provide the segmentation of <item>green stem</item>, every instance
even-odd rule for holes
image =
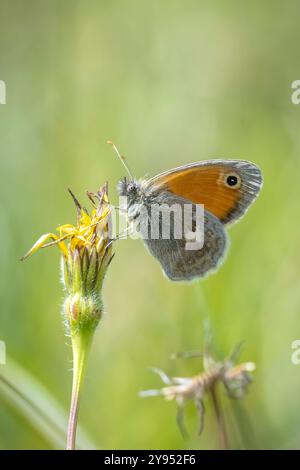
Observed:
[[[216,392],[215,386],[214,385],[211,389],[211,394],[213,405],[215,412],[217,424],[218,433],[219,437],[220,448],[221,450],[225,450],[229,448],[228,441],[228,439],[226,429],[223,412],[219,401]]]
[[[73,376],[72,393],[70,410],[67,437],[67,450],[75,450],[76,444],[76,434],[78,418],[80,396],[82,383],[84,378],[87,360],[93,336],[93,332],[83,330],[76,333],[72,338],[73,360]]]

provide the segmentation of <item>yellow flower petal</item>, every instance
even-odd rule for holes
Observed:
[[[39,249],[42,248],[45,242],[50,239],[51,239],[57,242],[58,238],[55,234],[51,233],[47,233],[47,234],[42,235],[32,247],[21,259],[24,260]]]
[[[25,255],[22,259],[26,258],[39,249],[49,247],[57,244],[65,257],[68,257],[68,246],[63,242],[66,240],[70,240],[70,249],[73,251],[78,248],[95,245],[100,251],[105,243],[103,235],[108,233],[108,224],[107,217],[110,213],[110,207],[108,203],[108,197],[104,189],[97,191],[99,192],[93,196],[97,197],[99,207],[93,208],[90,216],[80,205],[77,200],[76,206],[79,213],[77,226],[70,224],[64,224],[57,227],[58,236],[52,233],[48,233],[41,236],[33,246]],[[71,192],[73,199],[76,198]],[[47,243],[50,238],[52,241]]]

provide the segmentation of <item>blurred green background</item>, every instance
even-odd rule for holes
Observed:
[[[6,342],[8,361],[0,369],[37,403],[46,396],[26,374],[34,377],[61,406],[64,412],[68,412],[71,384],[71,349],[63,331],[60,313],[63,292],[59,280],[59,253],[56,248],[42,251],[23,264],[18,260],[41,234],[55,229],[60,223],[75,222],[75,210],[65,188],[70,187],[83,202],[86,189],[94,190],[109,180],[111,200],[117,202],[115,184],[125,172],[105,140],[112,139],[124,153],[136,176],[152,175],[177,165],[214,157],[251,159],[263,169],[265,184],[261,195],[244,219],[230,230],[231,249],[223,268],[200,283],[174,284],[164,278],[156,261],[150,257],[140,241],[126,240],[115,245],[116,256],[108,273],[104,291],[106,314],[97,331],[90,358],[80,412],[80,425],[98,448],[216,448],[218,444],[215,419],[208,401],[204,434],[198,439],[196,412],[188,406],[187,421],[192,439],[184,443],[175,424],[176,405],[159,398],[138,399],[138,390],[160,386],[160,381],[147,367],[155,365],[174,375],[191,375],[202,369],[200,360],[170,361],[170,352],[203,347],[203,319],[210,318],[216,349],[222,359],[241,339],[245,341],[241,359],[256,361],[257,370],[248,394],[239,404],[223,399],[232,448],[300,448],[300,366],[291,365],[291,342],[300,338],[299,237],[300,106],[291,104],[291,83],[300,77],[298,47],[300,40],[298,1],[173,1],[27,0],[0,0],[0,79],[7,83],[7,105],[0,105],[0,186],[1,222],[0,339]],[[30,411],[26,417],[7,392],[0,393],[0,449],[52,448],[56,445],[35,424]]]

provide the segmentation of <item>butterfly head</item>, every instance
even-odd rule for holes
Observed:
[[[128,198],[128,202],[134,202],[138,199],[140,199],[142,191],[141,192],[141,187],[140,183],[133,179],[128,180],[125,176],[124,178],[120,180],[117,187],[119,195]]]

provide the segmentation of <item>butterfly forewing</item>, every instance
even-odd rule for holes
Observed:
[[[206,210],[213,214],[225,224],[232,223],[242,216],[257,196],[262,185],[262,177],[260,169],[254,164],[250,162],[241,160],[220,160],[215,160],[203,161],[180,167],[174,169],[160,174],[147,181],[146,185],[149,191],[160,189],[169,191],[188,200],[198,204],[203,204]]]

